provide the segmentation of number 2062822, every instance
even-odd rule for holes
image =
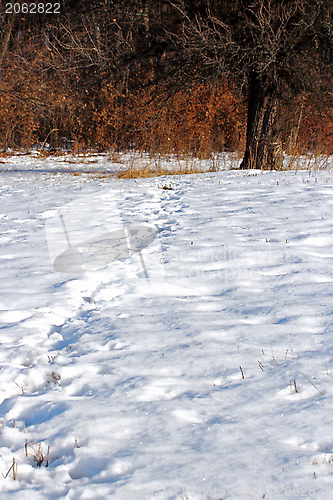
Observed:
[[[5,13],[8,14],[60,14],[60,3],[5,3]]]

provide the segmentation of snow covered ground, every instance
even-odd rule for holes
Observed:
[[[73,166],[52,157],[41,160],[28,156],[5,158],[0,165],[1,210],[0,373],[0,477],[1,499],[32,500],[65,498],[69,500],[159,498],[164,500],[314,498],[333,498],[333,171],[261,172],[226,171],[185,176],[121,180],[110,177],[70,173]],[[85,161],[77,160],[76,170],[115,170],[115,166],[100,157]],[[56,272],[52,265],[60,255],[64,269]],[[70,272],[73,258],[78,268]]]

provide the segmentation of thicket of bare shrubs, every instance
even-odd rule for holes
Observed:
[[[39,76],[21,82],[19,69],[11,68],[2,80],[2,86],[6,91],[0,93],[0,147],[2,151],[22,149],[26,150],[48,144],[54,149],[65,149],[75,152],[91,149],[102,151],[111,149],[122,150],[132,149],[153,153],[167,154],[172,153],[206,157],[215,152],[240,150],[244,148],[246,121],[246,102],[241,102],[236,93],[225,85],[199,86],[187,92],[179,90],[169,99],[167,90],[153,88],[145,85],[126,96],[120,96],[115,84],[109,84],[99,90],[98,95],[89,95],[70,79],[55,76],[45,83]],[[333,153],[333,113],[331,109],[320,109],[309,101],[299,100],[298,106],[292,109],[286,108],[285,151],[290,154],[311,152],[329,154]]]
[[[236,88],[226,81],[201,81],[190,87],[180,86],[171,92],[169,83],[160,78],[156,81],[153,56],[145,66],[137,55],[148,36],[155,37],[152,19],[136,3],[141,14],[141,35],[133,42],[136,20],[132,21],[133,13],[129,11],[130,21],[124,20],[124,26],[132,26],[126,30],[122,28],[119,46],[120,58],[131,60],[131,71],[120,65],[118,72],[116,60],[110,62],[110,52],[99,28],[104,18],[110,23],[116,21],[109,12],[97,19],[92,15],[82,14],[80,26],[73,24],[73,16],[67,22],[65,17],[50,24],[43,19],[1,17],[0,60],[0,150],[4,152],[20,149],[28,150],[34,147],[45,148],[48,143],[51,148],[76,152],[91,149],[100,151],[133,149],[152,153],[167,154],[171,153],[207,157],[213,153],[224,151],[244,151],[246,137],[247,101],[236,92]],[[284,128],[282,138],[284,151],[290,155],[308,152],[333,154],[333,110],[322,103],[319,96],[304,94],[282,103]],[[165,66],[172,64],[172,51],[170,56],[159,55],[159,61],[166,60]],[[117,68],[113,72],[106,66],[112,64]],[[164,13],[161,6],[161,13],[155,13],[157,20]],[[115,29],[114,39],[117,46],[118,33]],[[110,36],[110,28],[105,28],[106,36]]]
[[[125,94],[119,92],[117,82],[107,83],[96,90],[92,87],[89,91],[73,73],[52,71],[48,76],[44,74],[39,63],[36,73],[30,65],[23,71],[13,58],[8,57],[3,63],[0,93],[0,147],[3,151],[20,148],[27,149],[47,143],[54,149],[66,148],[75,152],[88,149],[104,150],[111,149],[133,149],[155,153],[167,153],[205,155],[224,150],[235,150],[243,139],[246,125],[246,103],[241,103],[235,92],[226,85],[199,85],[188,91],[178,90],[170,97],[168,88],[161,86],[156,87],[146,80],[141,79],[135,88]]]

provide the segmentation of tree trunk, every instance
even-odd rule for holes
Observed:
[[[246,147],[243,160],[239,168],[244,169],[280,170],[283,165],[283,157],[282,144],[280,134],[281,113],[280,104],[280,100],[273,85],[266,84],[264,80],[256,72],[251,72],[249,76],[249,99],[247,125]]]

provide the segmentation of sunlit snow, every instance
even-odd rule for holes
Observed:
[[[91,163],[77,159],[75,169],[84,173],[74,176],[68,163],[57,158],[6,157],[0,165],[1,223],[0,362],[0,499],[25,500],[159,498],[167,500],[313,498],[331,498],[333,470],[333,176],[332,171],[307,170],[274,172],[224,170],[193,175],[121,180],[111,176],[91,174]],[[96,171],[114,171],[115,165],[100,154],[93,165]],[[63,254],[61,272],[55,263]]]

